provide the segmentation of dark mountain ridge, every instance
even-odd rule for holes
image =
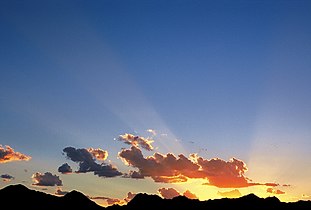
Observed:
[[[0,190],[0,201],[1,207],[8,207],[11,209],[29,209],[33,210],[50,209],[55,209],[60,210],[64,209],[85,210],[98,210],[103,209],[112,210],[117,209],[124,210],[139,209],[198,209],[196,210],[205,209],[250,209],[254,210],[271,209],[276,210],[280,209],[285,210],[311,210],[311,201],[300,201],[288,203],[280,202],[277,197],[260,198],[253,194],[251,194],[235,199],[230,199],[226,198],[203,201],[189,199],[183,196],[179,196],[172,199],[163,199],[156,195],[151,195],[143,193],[137,194],[127,205],[121,206],[115,205],[104,208],[98,205],[80,192],[74,190],[61,197],[48,194],[34,190],[29,189],[23,185],[17,184],[19,185],[10,185]]]

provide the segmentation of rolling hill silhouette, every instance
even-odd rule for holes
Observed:
[[[19,185],[10,185],[0,190],[0,197],[1,207],[6,207],[12,209],[29,209],[33,210],[54,209],[61,210],[66,209],[83,210],[98,210],[102,209],[113,210],[118,209],[122,210],[159,209],[190,209],[203,210],[211,209],[209,210],[220,209],[245,209],[260,210],[264,209],[281,210],[311,210],[311,201],[300,201],[288,203],[281,202],[276,197],[260,198],[253,194],[251,194],[235,199],[227,199],[227,198],[203,201],[189,199],[183,196],[179,196],[172,199],[163,199],[156,195],[152,195],[141,193],[136,195],[127,205],[121,206],[115,205],[104,208],[100,206],[81,193],[74,190],[64,196],[60,197],[29,189],[23,185],[17,184]]]

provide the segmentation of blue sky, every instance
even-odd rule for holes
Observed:
[[[310,1],[286,1],[47,1],[1,1],[0,6],[0,144],[9,146],[32,157],[30,162],[17,162],[25,168],[32,168],[33,173],[39,171],[57,173],[57,167],[67,160],[61,153],[64,148],[70,146],[77,148],[99,147],[109,151],[109,159],[120,168],[124,167],[117,156],[123,144],[112,140],[122,134],[127,133],[151,138],[146,129],[154,129],[157,133],[154,144],[158,152],[190,155],[195,152],[208,159],[217,157],[227,160],[233,156],[247,163],[251,177],[264,182],[272,181],[301,186],[301,191],[287,189],[293,194],[285,194],[289,200],[311,192],[301,183],[310,182],[311,170],[306,170],[306,176],[298,175],[310,165],[311,109],[311,26]],[[13,174],[16,181],[28,178],[31,186],[31,174],[20,173],[14,163],[5,163],[0,169],[1,174]],[[263,167],[270,171],[274,168],[281,168],[272,174],[258,173]],[[102,179],[90,175],[90,182],[99,183]],[[64,182],[64,188],[71,189],[76,186]],[[263,156],[269,158],[270,165]],[[289,174],[292,170],[298,174]],[[145,180],[148,186],[153,184]]]

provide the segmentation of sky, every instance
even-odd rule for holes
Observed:
[[[261,197],[276,196],[283,201],[311,200],[311,27],[311,2],[302,0],[248,1],[159,0],[137,1],[114,0],[74,1],[25,1],[5,0],[0,2],[0,142],[0,187],[21,183],[30,188],[53,194],[61,195],[74,189],[82,192],[101,205],[116,203],[124,204],[136,194],[142,192],[159,195],[165,198],[181,195],[202,200],[226,197],[237,197],[253,193]]]

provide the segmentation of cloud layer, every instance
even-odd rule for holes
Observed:
[[[124,142],[126,144],[131,145],[136,147],[140,147],[149,151],[151,151],[153,150],[153,146],[150,144],[154,141],[151,139],[138,136],[133,136],[135,135],[125,133],[124,135],[120,135],[117,139],[120,141]]]
[[[31,159],[31,157],[27,155],[23,154],[19,152],[15,152],[14,149],[7,145],[4,147],[3,148],[1,144],[0,146],[0,163],[5,163],[13,161],[27,161]]]
[[[141,150],[137,146],[133,146],[129,149],[123,149],[119,154],[119,156],[125,164],[139,169],[137,173],[142,177],[151,177],[156,182],[170,183],[185,182],[190,178],[199,179],[197,178],[205,179],[208,181],[205,185],[210,185],[222,188],[238,188],[256,185],[278,185],[273,183],[262,184],[258,183],[254,183],[244,175],[247,170],[246,164],[242,161],[235,158],[230,159],[228,162],[218,158],[215,158],[208,160],[193,154],[189,158],[181,154],[176,157],[176,156],[170,153],[164,155],[156,152],[153,156],[144,157]]]
[[[82,148],[83,149],[78,149],[71,147],[67,147],[63,149],[63,151],[69,159],[79,164],[79,169],[75,172],[78,173],[94,172],[94,174],[99,176],[100,177],[113,177],[122,175],[122,173],[118,171],[119,170],[110,164],[100,163],[102,164],[100,164],[96,162],[97,157],[86,149]],[[95,154],[100,154],[97,152],[95,152]]]
[[[62,182],[59,177],[59,176],[53,174],[49,172],[47,172],[43,174],[39,172],[38,172],[34,174],[33,173],[32,178],[34,182],[33,185],[42,186],[62,186]]]

